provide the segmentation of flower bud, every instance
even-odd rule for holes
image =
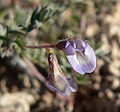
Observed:
[[[61,69],[58,63],[56,56],[54,54],[50,53],[48,57],[49,64],[50,68],[50,73],[48,77],[48,84],[51,90],[56,91],[63,95],[64,96],[69,96],[71,92],[76,92],[77,90],[77,86],[75,82],[75,81],[70,78],[66,78]]]

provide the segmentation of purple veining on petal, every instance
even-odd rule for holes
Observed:
[[[71,43],[75,42],[76,45],[73,46],[73,43],[72,45],[70,44],[71,42],[68,43],[68,45],[66,45],[65,49],[67,58],[69,62],[75,71],[77,71],[77,72],[82,74],[89,73],[93,72],[96,67],[96,58],[95,54],[93,50],[87,43],[88,42],[86,42],[82,40],[72,40],[73,42]],[[69,53],[70,49],[75,52],[74,54],[70,52]],[[69,45],[69,50],[68,48]],[[77,47],[74,47],[75,46]]]
[[[71,92],[76,92],[77,90],[77,86],[75,82],[76,81],[74,81],[71,79],[67,80],[69,79],[65,77],[58,63],[56,56],[54,54],[50,53],[48,60],[49,60],[50,70],[50,74],[48,78],[49,82],[48,80],[48,86],[49,86],[51,90],[56,91],[63,95],[64,96],[69,96]]]
[[[83,70],[87,72],[85,73],[89,73],[93,72],[96,67],[96,57],[94,52],[92,48],[87,44],[87,47],[85,51],[85,54],[88,58],[89,56],[89,63],[88,63],[85,65],[83,65]]]

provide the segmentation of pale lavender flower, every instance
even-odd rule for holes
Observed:
[[[66,54],[66,56],[69,62],[75,71],[76,71],[81,74],[89,73],[93,72],[96,67],[96,58],[94,50],[87,44],[87,42],[81,39],[72,39],[74,40],[70,40],[66,42],[65,50]]]
[[[51,90],[56,91],[60,93],[64,96],[69,96],[71,92],[76,92],[77,90],[77,86],[75,81],[70,78],[66,78],[61,69],[58,63],[56,56],[54,54],[50,53],[49,56],[48,61],[49,59],[50,73],[48,79],[49,80],[48,84]]]

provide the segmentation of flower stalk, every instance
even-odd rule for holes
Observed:
[[[53,48],[57,45],[53,44],[49,44],[47,45],[35,46],[28,46],[30,45],[24,47],[27,48],[31,48],[35,49],[38,48],[36,49],[45,48]]]

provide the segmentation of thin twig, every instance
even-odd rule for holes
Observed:
[[[40,49],[41,48],[53,48],[55,46],[53,45],[49,44],[47,45],[35,46],[25,46],[25,48],[34,48],[32,49],[36,48]]]
[[[47,86],[45,87],[49,87],[47,85],[47,82],[44,76],[39,72],[31,61],[26,58],[24,58],[25,63],[26,63],[35,76],[42,82]]]

